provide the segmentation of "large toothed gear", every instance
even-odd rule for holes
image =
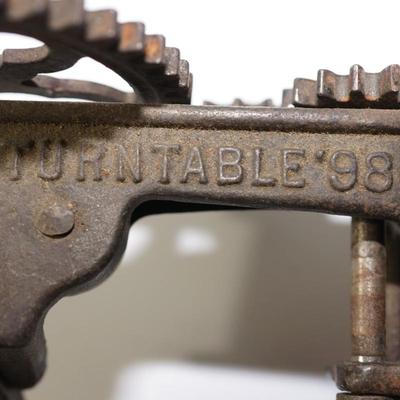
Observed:
[[[388,67],[377,73],[367,73],[360,65],[355,65],[351,67],[349,75],[338,75],[328,70],[323,69],[319,70],[317,80],[313,80],[298,78],[294,81],[294,87],[290,90],[284,91],[283,100],[283,104],[287,105],[291,104],[300,107],[327,107],[350,108],[376,108],[385,109],[400,108],[400,99],[399,95],[400,87],[400,65],[395,64]]]
[[[160,35],[147,35],[143,24],[138,22],[118,23],[116,11],[106,10],[90,12],[84,11],[83,0],[0,0],[0,31],[22,34],[42,41],[46,45],[33,49],[5,50],[0,60],[0,92],[30,93],[50,97],[67,97],[101,101],[152,103],[190,103],[192,80],[187,61],[181,60],[179,50],[165,45],[165,38]],[[90,57],[111,69],[128,82],[133,89],[130,94],[98,83],[84,81],[59,79],[41,74],[64,70],[72,66],[82,57]]]

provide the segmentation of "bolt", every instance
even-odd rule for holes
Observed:
[[[352,352],[354,361],[365,362],[378,361],[383,359],[385,355],[385,295],[386,273],[386,253],[383,241],[383,223],[379,221],[353,218],[352,227]]]
[[[43,210],[40,215],[37,222],[37,227],[44,235],[52,237],[56,237],[63,236],[69,234],[72,230],[74,226],[74,214],[72,210],[59,205],[55,204]]]

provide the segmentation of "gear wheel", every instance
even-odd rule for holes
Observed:
[[[33,49],[5,50],[0,59],[0,92],[30,93],[48,97],[67,97],[101,101],[152,103],[190,103],[192,80],[188,62],[180,59],[179,49],[166,47],[164,35],[147,35],[143,24],[138,22],[118,23],[116,11],[106,10],[90,12],[84,10],[83,0],[0,0],[0,31],[26,35],[42,41],[44,45]],[[59,79],[41,74],[64,70],[72,66],[81,58],[86,56],[98,61],[115,72],[128,82],[133,89],[131,94],[103,85],[86,81]]]
[[[300,78],[295,79],[293,89],[284,91],[283,98],[283,105],[286,106],[291,104],[298,107],[326,107],[349,108],[374,108],[387,109],[400,108],[400,65],[395,64],[387,67],[380,72],[376,73],[367,73],[360,65],[352,65],[349,75],[338,75],[329,70],[322,69],[318,71],[317,80],[312,80]]]

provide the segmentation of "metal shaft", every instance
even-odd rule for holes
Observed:
[[[353,218],[352,223],[352,355],[354,361],[367,362],[382,360],[385,356],[385,337],[386,333],[385,326],[385,296],[386,274],[386,251],[383,243],[384,231],[382,221]]]
[[[386,357],[387,361],[396,362],[400,360],[400,249],[398,244],[400,239],[400,226],[397,222],[391,221],[385,221],[385,244],[387,255],[387,272],[386,295]]]

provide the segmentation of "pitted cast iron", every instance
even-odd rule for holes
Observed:
[[[192,80],[187,61],[181,60],[178,49],[166,47],[163,36],[146,34],[144,25],[138,22],[119,24],[114,10],[86,12],[80,0],[2,0],[1,5],[0,30],[33,37],[45,43],[36,49],[6,50],[2,55],[0,67],[0,91],[91,100],[95,102],[0,102],[0,239],[0,399],[19,399],[21,390],[37,383],[44,372],[46,356],[42,322],[50,307],[61,298],[97,285],[113,271],[124,250],[130,224],[142,216],[157,213],[220,209],[255,208],[304,210],[353,216],[353,290],[352,294],[353,360],[336,367],[334,375],[343,397],[382,399],[400,397],[400,307],[398,238],[400,215],[400,141],[399,66],[393,65],[376,74],[367,73],[359,66],[353,66],[348,77],[321,70],[316,81],[296,79],[293,89],[284,91],[282,108],[274,108],[269,100],[257,106],[247,106],[238,99],[228,108],[214,105],[189,106]],[[60,79],[45,74],[69,68],[86,55],[114,70],[131,85],[133,91],[125,92],[93,82]]]

